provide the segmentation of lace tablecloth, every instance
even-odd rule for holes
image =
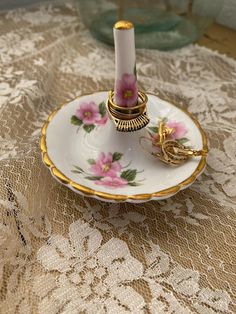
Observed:
[[[192,46],[170,53],[145,50],[137,50],[137,67],[140,89],[187,101],[189,110],[198,118],[209,138],[210,152],[205,173],[188,189],[167,200],[142,204],[110,204],[81,197],[55,181],[42,163],[39,147],[40,128],[47,116],[56,106],[82,94],[97,90],[110,90],[114,81],[114,50],[94,40],[81,23],[73,3],[46,5],[33,8],[22,9],[1,13],[0,24],[0,160],[0,205],[1,209],[0,232],[0,291],[1,313],[147,313],[236,313],[236,233],[235,228],[236,214],[236,62],[222,55],[197,46]]]

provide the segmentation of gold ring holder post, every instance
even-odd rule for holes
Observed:
[[[114,91],[110,91],[109,96],[107,102],[107,108],[108,112],[116,127],[117,131],[124,132],[131,132],[139,130],[143,128],[148,124],[150,120],[147,114],[146,106],[148,99],[147,95],[143,92],[138,92],[138,105],[131,107],[124,107],[116,105],[113,100],[114,98]]]

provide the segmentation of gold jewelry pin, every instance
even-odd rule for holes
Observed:
[[[158,138],[157,142],[153,145],[160,149],[159,152],[151,152],[151,156],[152,155],[156,157],[163,162],[172,165],[176,166],[182,164],[192,157],[202,156],[206,156],[208,154],[208,150],[205,149],[201,150],[195,150],[188,147],[180,143],[176,140],[168,139],[174,132],[174,128],[168,128],[162,120],[158,127]],[[148,139],[143,137],[142,139]],[[141,146],[147,151],[142,145]]]

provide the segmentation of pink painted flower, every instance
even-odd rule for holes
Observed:
[[[128,181],[122,178],[118,177],[106,177],[101,180],[97,180],[96,179],[95,184],[111,188],[118,188],[126,186],[128,183]]]
[[[84,124],[89,125],[94,124],[95,122],[99,117],[99,110],[97,105],[92,101],[88,103],[83,103],[81,104],[79,109],[77,109],[76,114],[75,114],[78,119],[82,120]]]
[[[123,74],[121,80],[117,80],[115,88],[115,101],[117,105],[125,107],[131,107],[135,105],[136,105],[138,98],[138,94],[136,76],[131,74]]]
[[[96,161],[96,163],[91,166],[91,170],[93,174],[93,175],[98,176],[106,177],[110,177],[112,178],[117,177],[117,172],[120,172],[121,168],[120,162],[116,161],[113,162],[113,157],[112,153],[110,153],[106,154],[102,152]]]
[[[106,112],[105,116],[100,119],[98,119],[94,122],[98,125],[105,125],[108,119],[108,115]]]
[[[173,139],[179,139],[183,137],[184,137],[184,136],[187,132],[187,130],[185,126],[182,122],[170,121],[166,123],[166,126],[170,128],[174,128],[174,131],[170,137]]]

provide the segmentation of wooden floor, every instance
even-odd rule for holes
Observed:
[[[234,30],[218,24],[212,24],[208,29],[208,30],[204,36],[199,40],[197,42],[199,45],[207,47],[211,49],[216,50],[221,53],[225,54],[235,59],[236,59],[236,30]]]

